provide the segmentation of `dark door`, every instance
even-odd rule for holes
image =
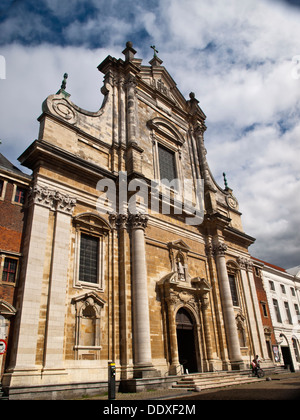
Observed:
[[[294,368],[293,364],[289,347],[286,347],[282,346],[281,349],[283,357],[285,368],[290,368],[291,372],[294,372]]]
[[[197,362],[195,346],[194,325],[193,320],[191,316],[187,310],[181,308],[177,313],[176,318],[177,338],[179,361],[184,368],[185,373],[189,372],[190,373],[198,371],[197,366]]]

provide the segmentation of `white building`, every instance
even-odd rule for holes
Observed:
[[[264,287],[266,292],[276,339],[278,344],[279,349],[280,363],[285,365],[289,365],[292,371],[300,371],[300,267],[296,267],[288,270],[273,265],[263,261],[259,261],[262,263],[262,275]]]

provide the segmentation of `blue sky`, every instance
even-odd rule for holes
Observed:
[[[176,82],[179,89],[186,98],[193,91],[207,117],[207,131],[205,137],[208,161],[216,181],[223,186],[222,173],[226,172],[229,185],[238,199],[243,216],[243,227],[248,234],[258,238],[250,250],[254,256],[286,268],[300,264],[300,80],[300,2],[295,0],[155,0],[68,0],[2,0],[0,7],[0,54],[5,60],[6,79],[0,79],[0,151],[17,165],[17,158],[39,134],[37,118],[41,112],[41,104],[46,97],[59,89],[64,71],[69,73],[67,88],[74,103],[90,111],[98,110],[102,102],[102,76],[97,70],[97,66],[108,54],[123,59],[122,51],[128,40],[132,41],[139,57],[147,65],[153,53],[149,46],[155,44],[163,63]]]

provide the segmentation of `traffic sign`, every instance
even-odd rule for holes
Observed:
[[[7,348],[7,342],[5,340],[1,339],[0,340],[0,355],[4,354],[6,352]]]

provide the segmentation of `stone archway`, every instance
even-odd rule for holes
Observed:
[[[196,348],[198,347],[196,344],[196,329],[195,322],[192,316],[187,309],[182,307],[177,311],[176,318],[176,325],[177,341],[179,362],[183,367],[185,373],[191,373],[198,372],[197,361]]]

